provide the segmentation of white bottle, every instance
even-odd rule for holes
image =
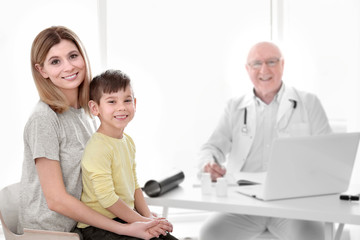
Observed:
[[[202,173],[201,178],[201,186],[202,194],[204,195],[208,195],[212,193],[212,184],[211,177],[210,173]]]
[[[217,178],[216,187],[216,195],[219,197],[226,197],[227,195],[227,182],[225,178],[221,177],[219,178]]]

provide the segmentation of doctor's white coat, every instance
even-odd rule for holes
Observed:
[[[210,137],[207,143],[202,146],[200,153],[200,167],[212,160],[213,156],[221,163],[225,164],[227,170],[227,174],[232,174],[240,171],[247,160],[248,155],[251,148],[256,131],[256,114],[254,93],[250,93],[239,98],[231,99],[228,103],[217,127]],[[325,112],[318,98],[313,94],[297,90],[294,88],[284,86],[285,88],[280,100],[275,129],[276,137],[302,136],[309,135],[318,135],[331,133],[331,129]],[[245,108],[247,109],[247,122],[246,127],[247,131],[243,132]]]

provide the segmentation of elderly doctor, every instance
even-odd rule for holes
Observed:
[[[318,98],[313,94],[297,90],[287,86],[283,83],[282,78],[284,67],[284,61],[281,51],[275,44],[268,42],[259,42],[250,49],[245,67],[254,86],[253,91],[247,95],[230,100],[218,125],[206,144],[202,146],[200,153],[200,165],[201,171],[210,173],[213,181],[225,175],[230,176],[239,171],[252,172],[261,172],[267,170],[269,152],[272,140],[276,138],[294,136],[327,134],[332,132],[325,112]],[[220,213],[213,216],[205,223],[202,229],[200,240],[227,239],[252,239],[267,230],[280,239],[317,239],[324,239],[322,223],[246,215]]]

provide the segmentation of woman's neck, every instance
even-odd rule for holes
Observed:
[[[69,106],[77,109],[80,108],[78,97],[78,89],[72,89],[70,90],[62,90],[62,91],[66,98]]]

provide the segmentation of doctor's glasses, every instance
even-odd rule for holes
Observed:
[[[280,58],[270,58],[264,61],[256,60],[255,60],[251,62],[248,63],[249,66],[253,69],[257,70],[261,68],[264,62],[269,68],[275,67],[279,62],[280,60]]]

